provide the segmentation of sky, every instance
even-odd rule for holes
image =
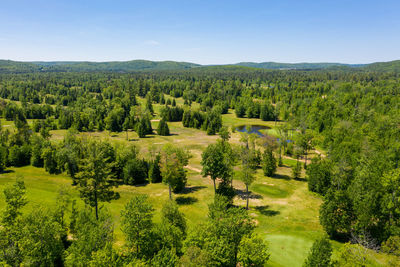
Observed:
[[[400,0],[313,0],[265,0],[261,1],[245,0],[166,0],[162,1],[146,0],[139,1],[103,0],[0,0],[0,59],[6,59],[22,61],[122,61],[138,59],[183,61],[204,64],[225,64],[241,62],[263,62],[270,61],[291,63],[302,62],[367,63],[400,59]]]

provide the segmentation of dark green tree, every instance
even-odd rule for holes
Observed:
[[[85,201],[85,203],[95,208],[96,218],[98,218],[98,203],[104,201],[108,202],[115,199],[119,198],[119,194],[112,189],[117,185],[114,177],[112,173],[112,169],[114,164],[110,163],[110,157],[108,154],[106,149],[99,143],[94,141],[90,141],[86,146],[86,153],[85,158],[82,159],[79,166],[79,171],[76,175],[81,198]]]

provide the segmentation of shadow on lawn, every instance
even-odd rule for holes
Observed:
[[[271,210],[270,210],[268,205],[264,205],[266,206],[258,206],[254,208],[261,213],[263,215],[271,217],[274,216],[279,215],[280,213],[279,211]]]
[[[193,197],[188,197],[180,196],[176,198],[175,199],[176,203],[179,205],[190,205],[195,203],[199,200],[197,198]]]
[[[0,173],[1,174],[12,173],[16,172],[13,170],[5,170],[1,172]]]
[[[273,178],[286,180],[290,180],[291,179],[288,175],[276,174],[275,174],[271,177]]]
[[[206,186],[192,186],[190,187],[186,187],[179,193],[182,194],[187,194],[196,192],[202,189],[206,188]]]
[[[235,191],[239,198],[243,199],[247,199],[247,194],[246,190],[239,189],[235,189]],[[263,198],[262,195],[254,193],[251,191],[249,191],[249,199],[261,199]]]

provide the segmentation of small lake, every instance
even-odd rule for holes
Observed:
[[[270,127],[262,125],[241,125],[237,127],[236,126],[236,131],[241,132],[245,132],[251,134],[253,133],[258,135],[259,136],[264,136],[264,134],[259,131],[261,130],[270,129]]]

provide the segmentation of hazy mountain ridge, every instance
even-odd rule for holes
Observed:
[[[400,60],[385,62],[380,62],[368,64],[353,64],[331,63],[324,62],[322,63],[290,63],[268,62],[257,63],[253,62],[242,62],[234,64],[224,64],[211,66],[209,65],[202,65],[188,62],[166,61],[154,61],[142,60],[120,61],[101,62],[79,61],[53,61],[47,62],[43,61],[25,62],[6,60],[0,60],[0,73],[16,73],[39,72],[126,72],[145,71],[182,70],[196,68],[230,67],[244,67],[260,69],[277,70],[312,70],[331,69],[373,71],[382,72],[400,72]]]
[[[319,69],[324,69],[332,67],[345,67],[343,66],[352,67],[359,67],[364,65],[362,64],[354,64],[332,63],[325,62],[319,63],[306,63],[308,62],[300,63],[290,63],[268,62],[263,62],[259,63],[251,62],[241,62],[234,65],[237,65],[257,68],[272,69],[306,69],[310,70]]]

